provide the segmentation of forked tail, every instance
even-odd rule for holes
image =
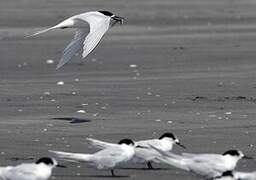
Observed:
[[[55,25],[54,27],[49,28],[39,31],[36,32],[25,37],[31,37],[44,33],[54,29],[56,29]]]

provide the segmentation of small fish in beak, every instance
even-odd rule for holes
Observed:
[[[255,158],[247,156],[244,155],[242,158],[245,159],[251,159],[251,160]]]
[[[121,24],[125,23],[124,22],[124,18],[122,17],[117,16],[113,15],[112,18],[114,20],[117,22],[119,22]]]

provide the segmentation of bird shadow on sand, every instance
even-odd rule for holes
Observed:
[[[68,117],[56,117],[54,118],[50,118],[53,120],[67,121],[71,124],[83,123],[90,122],[91,122],[91,120],[82,118]]]
[[[130,178],[130,176],[128,175],[114,175],[116,176],[108,175],[79,175],[79,177],[83,177],[87,178],[85,177],[90,178]],[[77,177],[77,175],[65,175],[65,177]],[[58,175],[58,177],[60,177],[63,175]]]
[[[131,176],[125,175],[114,175],[116,176],[108,175],[87,175],[83,177],[99,178],[128,178]]]

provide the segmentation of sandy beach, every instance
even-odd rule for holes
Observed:
[[[205,152],[222,153],[230,149],[239,149],[251,156],[255,156],[256,114],[256,50],[256,1],[252,0],[239,1],[235,0],[187,0],[134,1],[114,0],[108,1],[98,0],[94,1],[84,0],[19,0],[1,0],[0,5],[0,52],[1,56],[0,79],[0,140],[1,144],[0,155],[0,166],[20,164],[22,162],[30,162],[42,156],[51,156],[48,150],[58,150],[76,152],[95,152],[86,145],[85,137],[91,137],[111,142],[116,142],[123,138],[131,138],[135,140],[159,137],[163,132],[171,131],[178,136],[181,142],[187,146],[187,152],[203,153]],[[59,30],[31,38],[25,38],[24,36],[41,29],[51,26],[72,15],[92,10],[102,10],[104,8],[126,18],[126,24],[112,28],[104,38],[99,46],[83,61],[79,55],[59,70],[55,69],[62,51],[73,35],[73,30]],[[146,170],[144,165],[129,164],[116,172],[121,178],[142,179],[159,179],[194,180],[199,178],[186,172],[168,166],[156,164],[157,170]],[[64,163],[69,169],[55,169],[53,180],[111,179],[110,172],[93,170],[84,164]],[[242,160],[236,169],[247,171],[255,170],[255,161]],[[184,150],[175,146],[174,152],[180,153]],[[53,64],[45,63],[49,59],[54,60]],[[62,80],[64,85],[57,85]]]

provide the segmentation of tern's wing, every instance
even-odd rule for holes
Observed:
[[[128,152],[126,148],[121,146],[117,146],[115,147],[107,148],[93,154],[95,161],[97,161],[98,164],[101,164],[102,167],[113,167],[120,163],[122,163],[130,160],[134,154],[135,153]]]
[[[73,39],[64,50],[62,54],[62,57],[57,66],[57,69],[61,67],[65,64],[77,53],[83,49],[83,43],[85,38],[88,33],[88,30],[86,28],[76,29],[75,35]]]
[[[160,147],[161,145],[161,144],[158,139],[148,139],[150,140],[146,140],[136,141],[136,143],[137,145],[145,147],[149,147],[150,149],[150,145],[155,147],[158,148],[162,148]]]
[[[235,179],[244,180],[255,180],[256,178],[256,171],[252,172],[235,172],[237,171],[233,172]]]
[[[54,154],[59,158],[67,161],[79,162],[79,161],[81,162],[86,161],[86,162],[90,161],[91,155],[89,154],[76,153],[72,153],[60,151],[54,151],[50,150],[48,151]]]
[[[219,176],[224,172],[228,170],[231,170],[229,166],[227,168],[227,164],[223,156],[219,154],[204,154],[200,155],[200,154],[198,155],[188,159],[187,163],[190,170],[196,173],[206,177],[208,178],[212,178],[218,176]]]
[[[201,161],[193,161],[187,160],[187,163],[186,163],[189,170],[189,171],[194,172],[194,173],[204,177],[207,179],[211,179],[215,177],[221,176],[222,172],[223,171],[219,171],[219,169],[215,167],[219,165],[213,164],[211,162]]]
[[[159,149],[162,149],[161,145],[160,145],[158,140],[152,139],[150,140],[137,141],[135,144],[136,144],[135,149],[135,157],[133,159],[134,162],[140,162],[151,161],[155,161],[156,163],[155,158],[159,155],[161,155],[154,149],[150,147],[153,146]]]
[[[199,154],[187,153],[182,153],[182,156],[190,158],[197,156]]]
[[[220,163],[220,164],[225,162],[222,155],[220,154],[200,154],[196,155],[195,153],[195,155],[190,157],[190,159],[193,159],[194,161],[205,162],[210,162],[214,164],[215,163]]]
[[[37,179],[39,175],[38,172],[39,172],[37,166],[34,164],[23,164],[10,168],[7,172],[6,170],[5,176],[7,180],[17,180],[15,179],[22,180],[28,180]],[[45,176],[49,177],[51,175],[49,174]]]
[[[94,154],[95,156],[103,158],[108,157],[113,157],[111,158],[116,157],[122,155],[124,152],[120,145],[117,146],[108,148],[106,148],[104,149],[99,151]]]
[[[150,145],[150,147],[154,149],[158,152],[159,152],[159,155],[155,158],[160,162],[162,162],[175,167],[188,171],[190,171],[190,170],[187,165],[187,158],[185,158],[179,155],[175,154],[171,152],[167,152]]]
[[[111,147],[117,146],[117,144],[111,143],[106,142],[91,138],[86,138],[87,141],[89,145],[90,145],[95,148],[99,149],[103,149]]]
[[[79,16],[81,17],[77,17],[77,18],[88,22],[90,27],[90,31],[83,43],[84,47],[83,48],[83,58],[85,58],[98,44],[102,38],[109,28],[110,20],[110,18],[96,18],[93,16],[85,16],[87,17]]]
[[[81,21],[85,22],[89,24],[89,30],[90,28],[89,34],[86,28],[78,28],[74,38],[70,44],[66,47],[64,51],[61,59],[57,67],[57,69],[64,65],[66,63],[78,52],[83,49],[83,53],[82,55],[84,59],[98,44],[106,32],[109,28],[110,18],[98,18],[92,15],[85,14],[87,15],[83,16],[78,16],[74,17],[75,21]]]
[[[158,152],[159,152],[162,157],[168,157],[174,159],[180,160],[185,159],[183,156],[178,155],[171,152],[164,151],[154,146],[150,145],[149,144],[150,147]]]
[[[10,166],[7,166],[9,167],[0,167],[0,180],[5,179],[8,174],[8,170],[9,171],[14,167]]]

